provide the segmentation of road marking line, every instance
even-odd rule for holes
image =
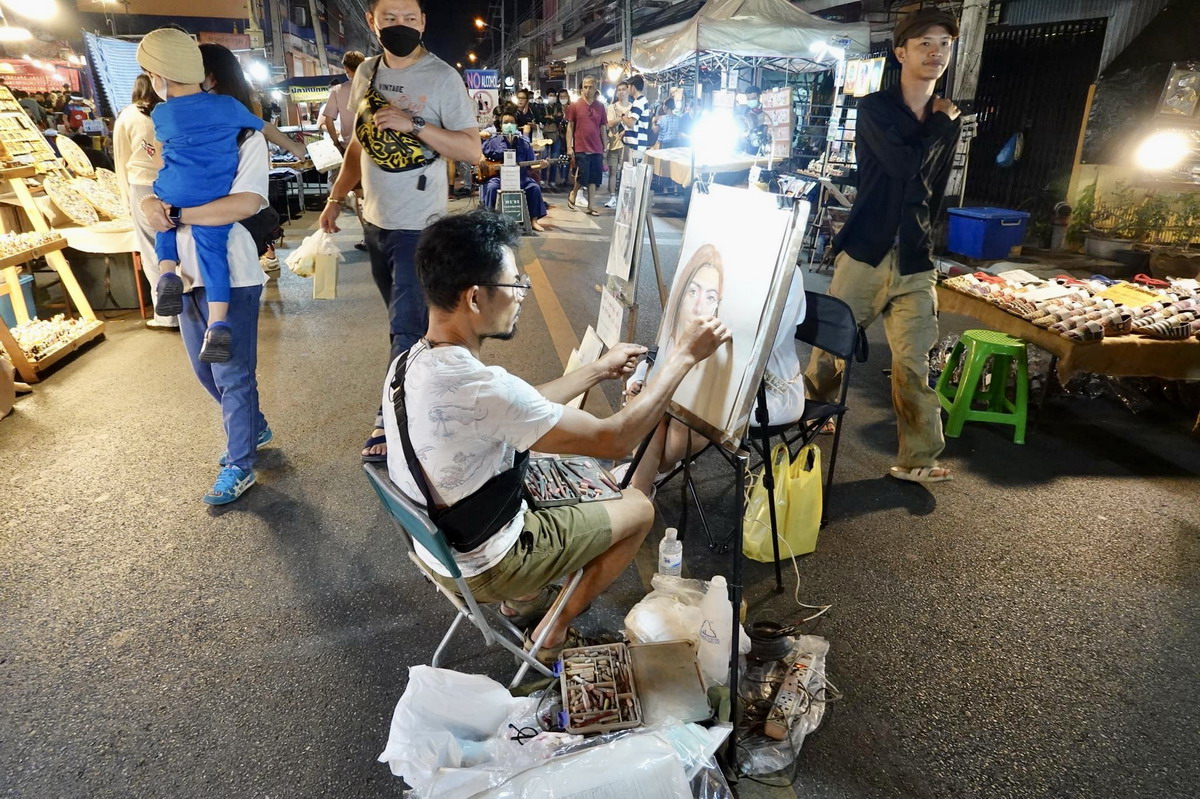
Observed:
[[[522,242],[528,256],[522,259],[524,269],[529,278],[540,309],[561,364],[564,368],[572,350],[578,348],[580,342],[565,312],[539,259],[533,252],[532,242],[528,241]],[[612,408],[601,388],[597,387],[588,392],[587,405],[592,406],[594,413],[599,416],[612,415]]]

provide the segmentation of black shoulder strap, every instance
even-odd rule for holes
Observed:
[[[399,357],[391,386],[393,400],[402,447],[407,466],[414,480],[425,499],[427,512],[432,514],[437,507],[421,465],[416,455],[411,442],[405,398],[405,390],[404,386],[408,359],[411,350],[403,352]]]

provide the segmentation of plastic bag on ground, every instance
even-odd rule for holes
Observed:
[[[301,277],[312,277],[316,270],[316,258],[321,255],[333,257],[337,263],[345,260],[333,239],[332,235],[320,229],[304,239],[299,246],[287,256],[285,263],[291,271]]]
[[[409,681],[393,715],[387,745],[377,760],[387,763],[393,775],[405,778],[418,797],[467,797],[494,784],[485,770],[471,770],[495,759],[495,734],[508,718],[523,711],[532,716],[538,700],[513,697],[503,685],[487,677],[424,666],[410,668]],[[431,792],[442,770],[466,772],[459,781],[465,793]]]
[[[703,619],[700,607],[706,592],[706,583],[699,580],[656,574],[651,579],[652,591],[632,608],[624,619],[625,631],[633,643],[652,643],[679,640],[690,640],[699,647],[699,628]],[[739,650],[741,654],[748,654],[750,645],[749,638],[743,627],[739,640]]]
[[[826,681],[826,658],[829,648],[829,642],[822,637],[807,635],[797,637],[787,657],[781,661],[756,661],[748,659],[740,680],[740,695],[745,706],[770,707],[777,687],[790,667],[800,658],[808,658],[808,677],[804,685],[803,705],[789,727],[789,735],[782,740],[774,740],[762,734],[762,718],[755,718],[749,713],[744,715],[739,728],[739,767],[743,774],[758,776],[771,774],[790,768],[798,755],[805,737],[819,726],[824,716],[829,691]]]

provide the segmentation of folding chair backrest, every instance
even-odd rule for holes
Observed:
[[[796,339],[828,352],[840,358],[849,360],[857,351],[860,333],[850,308],[845,302],[829,295],[806,290],[806,314],[804,320],[797,326]]]
[[[420,507],[400,491],[391,481],[385,466],[377,464],[364,464],[364,469],[372,486],[388,512],[411,537],[436,557],[452,578],[457,579],[461,574],[452,552],[444,536]]]

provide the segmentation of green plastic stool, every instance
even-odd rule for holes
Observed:
[[[965,422],[976,421],[1013,425],[1015,443],[1024,445],[1027,420],[1029,383],[1028,378],[1027,347],[1024,341],[999,332],[987,330],[969,330],[964,332],[954,347],[936,386],[939,402],[948,415],[943,433],[948,437],[960,437]],[[1007,379],[1015,359],[1016,363],[1015,403],[1006,397]],[[990,388],[980,391],[985,365],[990,357],[992,361]],[[966,352],[960,384],[952,384],[952,376]],[[987,400],[987,410],[975,410],[972,406],[978,394]]]

